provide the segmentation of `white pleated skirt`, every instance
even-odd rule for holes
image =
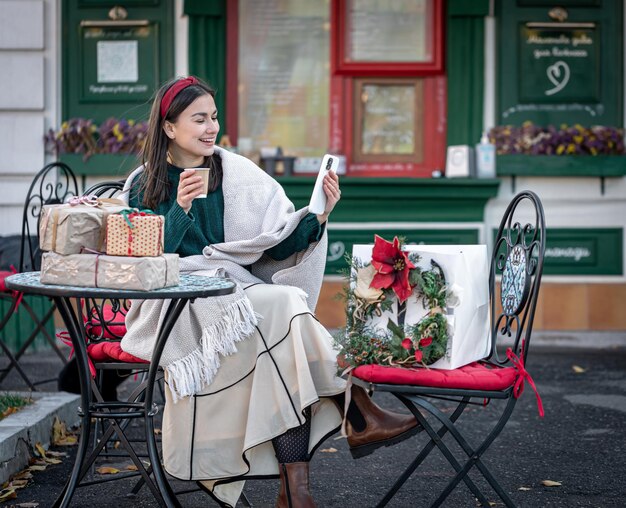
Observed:
[[[271,439],[304,423],[303,410],[311,405],[312,415],[309,451],[313,451],[324,439],[337,430],[341,423],[341,416],[334,403],[325,398],[345,391],[345,382],[337,376],[336,352],[332,346],[332,337],[309,311],[302,290],[286,286],[258,284],[247,287],[245,291],[255,310],[262,318],[254,334],[236,345],[239,352],[221,359],[221,366],[212,383],[196,395],[173,402],[166,384],[166,402],[163,421],[163,457],[165,470],[174,477],[185,480],[198,480],[220,500],[234,507],[243,487],[245,478],[278,475],[278,465]]]

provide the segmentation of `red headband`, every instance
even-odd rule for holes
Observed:
[[[198,84],[198,80],[194,77],[190,76],[191,77],[180,79],[177,81],[166,91],[161,100],[160,110],[161,118],[164,119],[174,99],[178,94],[181,91],[189,86],[193,85]]]

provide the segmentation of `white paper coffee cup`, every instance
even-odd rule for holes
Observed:
[[[203,192],[199,195],[195,198],[206,198],[208,193],[209,185],[209,177],[211,168],[208,167],[204,168],[186,168],[185,171],[193,170],[196,175],[200,175],[203,179]]]

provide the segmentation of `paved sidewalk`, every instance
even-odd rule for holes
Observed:
[[[613,346],[585,349],[564,339],[550,338],[557,344],[567,343],[568,347],[556,347],[536,334],[527,365],[542,396],[546,414],[543,419],[538,417],[535,396],[528,385],[506,428],[490,449],[485,461],[520,507],[620,507],[625,505],[626,491],[626,348]],[[351,459],[345,439],[330,438],[320,449],[335,448],[336,452],[318,451],[312,462],[312,490],[319,507],[365,508],[374,506],[399,473],[410,461],[417,445],[426,441],[421,434],[403,443],[377,451],[374,455],[355,461]],[[394,507],[428,506],[450,475],[450,467],[435,451],[388,505]],[[77,490],[72,506],[96,508],[102,507],[133,508],[157,506],[145,487],[134,499],[126,496],[134,484],[133,480],[123,480]],[[66,459],[63,463],[36,474],[32,485],[19,491],[14,504],[33,502],[42,507],[51,506],[71,468],[71,459]],[[278,489],[278,480],[249,481],[245,491],[255,507],[273,507]],[[496,412],[493,402],[486,407],[473,408],[464,420],[471,437],[477,437],[487,430]],[[27,358],[28,371],[43,375],[59,366],[58,360],[46,354]],[[476,504],[463,484],[452,493],[444,506],[472,508]],[[182,506],[191,508],[217,505],[201,492],[180,496]],[[401,405],[391,397],[382,394],[374,397],[382,406],[399,409]],[[542,480],[551,480],[561,483],[556,487],[543,487]],[[172,482],[178,490],[191,486],[184,482]],[[502,506],[487,487],[488,498]],[[483,486],[479,475],[473,474],[474,481]],[[584,335],[577,342],[587,342]]]

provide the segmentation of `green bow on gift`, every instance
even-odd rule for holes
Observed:
[[[137,208],[129,208],[123,210],[119,212],[124,218],[127,224],[131,229],[135,227],[131,220],[133,218],[139,216],[143,216],[156,215],[154,212],[148,209],[140,210]]]

